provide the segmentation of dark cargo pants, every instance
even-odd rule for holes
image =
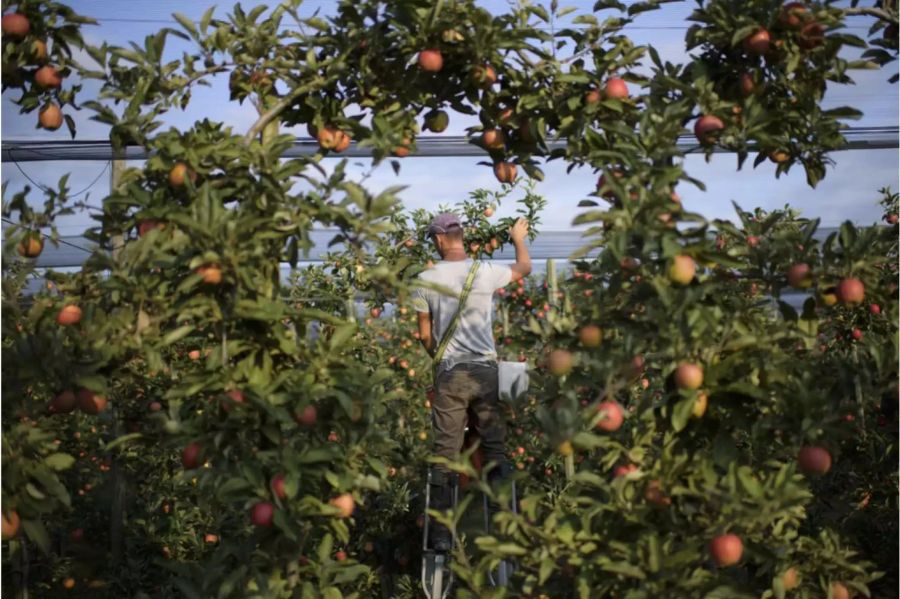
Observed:
[[[485,465],[492,462],[496,465],[488,473],[487,478],[493,484],[502,480],[508,470],[505,460],[504,451],[506,427],[499,400],[498,385],[498,367],[496,363],[459,363],[451,369],[438,373],[435,379],[435,396],[432,405],[432,412],[435,455],[456,461],[463,446],[466,424],[472,426],[481,438],[481,447]],[[442,512],[452,507],[452,485],[449,471],[441,465],[433,467],[430,492],[432,508]],[[435,522],[430,530],[430,546],[439,551],[449,551],[452,545],[451,532],[442,524]],[[499,508],[492,502],[488,509],[492,514]]]
[[[473,414],[475,420],[468,423],[479,435],[485,463],[503,464],[505,460],[504,450],[506,427],[499,400],[498,387],[498,367],[496,363],[465,362],[439,373],[435,381],[435,397],[432,408],[434,439],[434,454],[452,460],[457,459],[462,448],[467,420],[467,412]]]

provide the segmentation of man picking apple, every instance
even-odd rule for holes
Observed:
[[[474,427],[481,439],[485,462],[494,466],[487,476],[493,483],[501,478],[505,469],[505,425],[499,404],[497,355],[492,334],[493,293],[497,290],[528,275],[532,267],[525,241],[529,225],[527,219],[519,218],[510,230],[510,238],[515,248],[516,262],[510,266],[470,260],[465,252],[463,228],[456,214],[444,213],[435,217],[427,230],[441,259],[437,265],[419,275],[420,280],[449,289],[453,294],[446,294],[424,287],[417,289],[413,298],[413,304],[418,313],[419,340],[434,360],[434,377],[435,397],[432,406],[434,454],[451,460],[458,458],[462,446],[468,411],[475,415]],[[438,464],[433,470],[431,488],[431,508],[444,511],[452,506],[452,487],[448,470]],[[435,551],[446,552],[452,548],[452,536],[447,527],[436,523],[431,529],[431,546]]]

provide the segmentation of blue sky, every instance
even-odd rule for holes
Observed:
[[[834,152],[835,164],[815,190],[808,188],[801,168],[775,180],[774,165],[767,162],[754,171],[749,165],[738,173],[734,155],[716,154],[708,164],[701,155],[686,158],[686,171],[707,183],[707,192],[686,188],[679,190],[687,208],[711,218],[733,218],[732,199],[746,208],[759,207],[771,209],[790,204],[811,217],[820,217],[826,227],[848,219],[864,225],[880,220],[877,189],[888,185],[898,189],[898,150]],[[399,184],[408,186],[401,197],[408,208],[433,208],[458,201],[477,188],[499,189],[490,168],[476,165],[480,158],[405,158],[398,177],[385,162],[367,182],[372,190]],[[157,32],[175,10],[196,19],[209,4],[197,1],[149,0],[84,0],[68,2],[76,11],[99,20],[100,26],[86,28],[90,41],[124,45],[131,40],[142,44],[145,36]],[[866,115],[853,126],[898,125],[898,87],[885,81],[896,68],[896,62],[884,71],[851,72],[857,86],[837,86],[826,94],[826,105],[854,105]],[[564,162],[545,164],[546,179],[537,189],[550,201],[543,225],[546,230],[567,230],[578,211],[577,202],[592,191],[597,177],[586,169],[566,174]],[[637,44],[652,44],[666,61],[679,62],[685,59],[683,40],[692,1],[665,5],[661,10],[643,15],[626,31]],[[196,119],[211,116],[244,131],[256,117],[253,106],[228,102],[227,79],[221,76],[211,88],[199,88],[187,112],[173,112],[166,118],[172,126],[186,128]],[[109,178],[105,163],[83,162],[31,162],[18,165],[33,181],[52,186],[63,173],[70,172],[73,191],[84,189],[99,176],[90,191],[91,204],[97,204],[108,191]],[[3,140],[65,139],[69,136],[63,129],[53,133],[34,129],[35,115],[20,115],[4,93],[2,116]],[[79,126],[79,139],[104,139],[104,127],[87,120],[87,112],[73,114]],[[1,175],[12,193],[27,184],[25,176],[15,164],[4,163]],[[67,217],[59,223],[63,235],[78,235],[91,222],[86,213]],[[331,0],[315,0],[304,4],[303,14],[310,14],[317,8],[327,15],[336,4]],[[473,121],[451,115],[451,125],[445,135],[460,135]],[[851,21],[852,32],[863,37],[870,19],[858,17]],[[355,175],[370,170],[369,160],[355,159],[349,171]],[[576,13],[589,11],[593,0],[578,0],[559,4],[579,7]],[[483,0],[478,3],[494,11],[504,10],[506,3],[501,0]],[[220,4],[216,14],[224,17],[232,5]],[[178,45],[170,42],[169,51],[180,52]],[[512,205],[498,211],[501,217]],[[91,95],[89,87],[81,98]]]

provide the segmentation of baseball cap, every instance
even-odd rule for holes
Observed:
[[[434,217],[429,226],[426,234],[430,237],[440,234],[445,234],[455,228],[462,228],[459,218],[454,213],[441,213]]]

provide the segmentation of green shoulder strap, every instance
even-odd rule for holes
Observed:
[[[433,359],[433,365],[439,364],[446,349],[457,327],[459,318],[469,294],[472,288],[477,270],[479,265],[479,261],[474,261],[468,273],[461,295],[460,295],[458,308],[447,328],[438,347]]]

